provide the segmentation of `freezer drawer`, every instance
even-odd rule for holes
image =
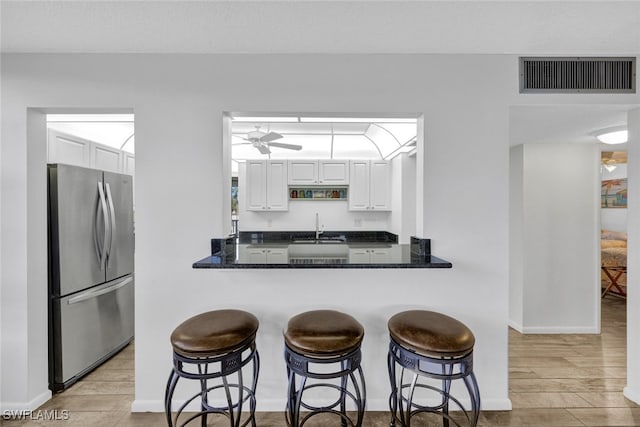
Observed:
[[[107,359],[115,352],[132,339],[134,331],[134,278],[130,275],[65,297],[52,299],[52,324],[51,361],[51,390],[59,390],[66,387]]]

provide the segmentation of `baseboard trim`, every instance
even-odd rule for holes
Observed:
[[[634,390],[627,386],[628,387],[624,387],[623,392],[624,396],[628,399],[638,404],[640,404],[640,391]]]
[[[572,327],[545,327],[547,326],[538,327],[534,326],[530,327],[522,327],[521,333],[526,334],[596,334],[600,333],[599,328],[594,326],[592,327],[578,327],[580,326]]]
[[[0,408],[4,411],[16,412],[17,411],[32,411],[36,409],[51,399],[52,395],[51,390],[46,390],[28,402],[0,402]]]
[[[510,327],[520,333],[523,333],[523,329],[522,325],[512,320],[509,320],[508,324],[509,326]]]
[[[164,412],[164,405],[163,401],[157,400],[134,400],[131,407],[131,412]],[[481,409],[485,411],[507,411],[512,410],[512,404],[510,399],[500,399],[482,398],[482,405]],[[285,405],[285,399],[259,399],[257,403],[257,412],[282,412]],[[388,399],[372,399],[367,401],[367,411],[388,411]],[[196,412],[200,406],[196,403],[192,402],[187,408]],[[466,407],[470,406],[468,399],[461,399],[461,403]]]

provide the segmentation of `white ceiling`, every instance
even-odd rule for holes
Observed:
[[[404,0],[306,1],[295,0],[275,1],[106,1],[102,0],[82,1],[47,0],[43,1],[1,0],[1,47],[3,52],[110,52],[191,53],[484,53],[597,55],[638,54],[640,43],[640,3],[636,1],[516,1],[452,1]]]
[[[75,52],[224,53],[478,53],[534,55],[637,55],[640,50],[640,1],[574,1],[570,0],[530,1],[510,0],[502,1],[360,0],[206,1],[174,0],[118,1],[100,0],[78,1],[54,0],[38,1],[0,0],[0,45],[3,52]],[[616,125],[625,120],[624,107],[513,107],[511,119],[511,143],[567,141],[572,142],[592,142],[594,129]]]
[[[566,106],[516,106],[510,108],[510,142],[512,146],[529,143],[599,143],[595,136],[599,131],[616,126],[624,126],[627,122],[627,111],[631,108],[637,108],[637,106],[621,105],[568,105]],[[600,144],[601,148],[607,150],[626,150],[626,144],[610,145]]]

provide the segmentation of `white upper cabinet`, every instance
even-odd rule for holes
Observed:
[[[349,161],[327,160],[318,160],[319,184],[326,185],[345,185],[349,184]]]
[[[391,210],[391,183],[390,164],[386,161],[370,161],[370,205],[371,209],[380,211],[387,210]]]
[[[135,155],[100,143],[81,138],[74,135],[66,134],[52,129],[48,129],[47,148],[47,163],[60,163],[81,166],[83,167],[133,175],[135,170]]]
[[[96,143],[75,136],[66,134],[50,129],[48,130],[47,153],[47,163],[61,163],[86,167],[91,167],[91,158],[92,150],[91,145]]]
[[[288,165],[288,171],[289,175],[288,182],[291,185],[313,185],[318,183],[318,160],[289,160]]]
[[[247,210],[260,211],[265,211],[269,210],[276,211],[288,210],[287,171],[287,160],[252,160],[246,162],[246,172]]]
[[[289,160],[289,176],[288,183],[291,185],[345,185],[349,184],[349,162],[337,160]]]
[[[124,153],[123,162],[123,173],[131,175],[134,175],[135,171],[135,158],[134,154],[127,152],[122,152]]]
[[[118,149],[97,143],[93,143],[92,146],[92,160],[93,168],[118,173],[122,171],[123,157],[123,152]]]
[[[390,193],[391,189],[390,178],[390,164],[386,161],[379,161],[359,160],[350,162],[349,210],[354,211],[360,210],[367,211],[387,211],[391,210],[390,201]]]
[[[258,161],[246,161],[246,190],[247,210],[266,210],[266,161]]]
[[[267,163],[266,174],[267,172],[266,186],[267,210],[279,210],[283,211],[288,209],[287,164],[287,160],[270,160],[265,163]]]
[[[365,210],[369,209],[369,189],[370,185],[369,172],[369,160],[363,160],[359,161],[350,161],[350,182],[348,202],[349,206],[349,210]]]

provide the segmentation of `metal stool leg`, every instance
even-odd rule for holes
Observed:
[[[173,427],[172,412],[171,413],[172,400],[173,394],[178,381],[179,377],[175,370],[176,369],[171,369],[165,393],[165,411],[167,422],[168,427]]]
[[[433,413],[442,417],[443,426],[448,427],[451,423],[460,426],[458,421],[450,416],[449,411],[451,402],[465,413],[469,426],[476,427],[480,413],[480,393],[473,370],[473,356],[471,352],[463,356],[455,358],[437,358],[420,355],[402,347],[392,340],[388,356],[388,367],[391,390],[389,401],[391,416],[391,426],[395,426],[397,422],[403,427],[410,427],[412,416],[424,412]],[[441,396],[440,404],[433,406],[424,406],[413,402],[416,388],[422,388],[438,392]],[[451,387],[452,381],[458,379],[463,380],[471,398],[471,411],[466,410],[457,398],[451,395]],[[421,377],[430,378],[442,382],[440,387],[419,381]],[[405,378],[405,369],[413,373],[411,380]]]
[[[362,427],[366,402],[366,387],[362,370],[360,365],[361,355],[359,347],[344,355],[339,355],[332,357],[312,357],[297,353],[287,347],[285,347],[285,358],[287,365],[288,380],[286,413],[287,425],[291,427],[299,427],[305,424],[309,418],[322,413],[328,413],[341,417],[340,426]],[[321,406],[314,406],[310,402],[302,400],[305,390],[318,387],[337,389],[339,393],[335,401]],[[347,412],[348,401],[353,402],[357,415],[350,417]],[[316,365],[323,365],[336,369],[330,371],[326,369],[321,372],[315,371]],[[309,410],[302,415],[301,408]],[[340,380],[338,384],[330,380]]]
[[[344,376],[339,380],[341,381],[340,404],[340,412],[345,416],[341,418],[341,427],[347,427],[346,414],[346,392],[348,385],[348,376]],[[344,372],[347,368],[347,360],[341,362],[341,367]],[[355,388],[358,385],[353,381]]]
[[[394,359],[391,351],[389,351],[387,359],[388,370],[390,383],[391,387],[391,392],[389,398],[389,405],[391,416],[390,426],[394,427],[396,422],[397,416],[397,408],[398,402],[397,389],[396,368]]]
[[[472,411],[472,425],[473,427],[477,426],[478,421],[480,413],[480,398],[479,389],[475,375],[472,371],[471,373],[463,378],[471,399]]]
[[[357,382],[353,373],[350,374],[354,385],[356,396],[356,400],[358,404],[358,415],[357,426],[361,426],[363,422],[366,406],[366,386],[363,372],[361,367],[359,366],[357,370],[359,375],[361,389]]]
[[[257,353],[257,349],[254,354],[253,363],[253,371],[252,390],[252,394],[250,398],[250,414],[252,427],[256,427],[255,413],[256,411],[256,402],[255,395],[256,391],[260,365],[260,360],[258,352]]]
[[[255,413],[256,405],[255,392],[259,371],[259,358],[254,342],[246,346],[220,356],[193,358],[184,356],[174,353],[174,366],[169,377],[165,394],[165,409],[168,427],[181,427],[185,425],[191,425],[192,421],[199,417],[201,427],[206,427],[209,414],[217,414],[224,415],[228,418],[230,427],[245,427],[250,424],[255,427]],[[178,380],[182,377],[187,379],[198,380],[201,389],[184,402],[173,417],[171,412],[172,399]],[[199,399],[200,411],[184,419],[179,421],[182,413],[189,405]],[[221,406],[212,406],[209,394],[215,390],[223,390]],[[249,363],[253,363],[253,373],[250,388],[245,384],[243,369]],[[243,421],[242,412],[245,401],[249,401],[250,414]],[[233,374],[237,374],[237,381],[233,384]],[[216,384],[211,386],[208,380],[215,380]],[[237,394],[232,389],[237,389]]]

